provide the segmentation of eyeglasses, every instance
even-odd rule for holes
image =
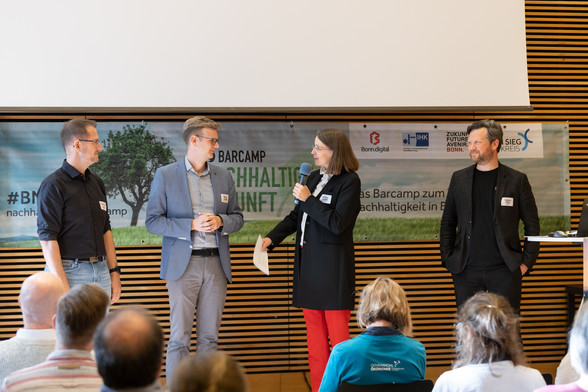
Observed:
[[[330,150],[330,148],[326,147],[321,147],[314,145],[313,144],[312,149],[317,151],[319,152],[325,150]]]
[[[212,138],[204,136],[196,135],[197,137],[201,138],[208,139],[213,146],[219,143],[219,139],[216,138]]]
[[[95,144],[95,145],[100,144],[100,140],[98,139],[91,139],[93,140],[87,139],[76,139],[82,142],[87,142]]]

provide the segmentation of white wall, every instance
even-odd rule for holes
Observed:
[[[176,0],[166,1],[144,0],[22,0],[18,1],[0,0],[0,110],[93,110],[109,108],[117,110],[183,109],[230,110],[385,110],[397,108],[464,108],[525,107],[529,105],[523,0],[292,0]]]

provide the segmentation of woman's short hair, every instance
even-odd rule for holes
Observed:
[[[172,377],[169,387],[170,392],[245,392],[249,390],[245,374],[240,364],[230,356],[221,351],[211,351],[186,358],[180,362],[174,371]]]
[[[490,363],[505,360],[510,360],[516,365],[526,365],[518,325],[519,319],[506,299],[498,294],[479,292],[467,300],[461,307],[458,314],[457,335],[457,359],[454,365],[454,369],[469,364]]]
[[[588,308],[585,304],[577,312],[570,335],[570,341],[569,346],[570,358],[572,366],[577,372],[583,375],[588,373]]]
[[[344,132],[338,129],[324,129],[317,132],[318,139],[330,149],[332,150],[333,154],[331,158],[327,169],[327,173],[332,174],[341,174],[341,172],[352,172],[357,171],[359,167],[359,163],[354,153],[348,138]]]
[[[364,328],[378,320],[383,320],[388,322],[406,336],[412,335],[412,323],[409,306],[405,292],[400,285],[390,278],[386,276],[380,276],[366,286],[361,293],[359,307],[357,311],[357,320],[360,327]]]

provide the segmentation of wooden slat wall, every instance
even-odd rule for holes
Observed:
[[[364,121],[441,122],[470,121],[481,118],[493,118],[502,122],[569,122],[570,178],[572,213],[572,226],[577,224],[582,200],[588,196],[588,33],[588,1],[550,1],[526,1],[527,49],[530,94],[534,112],[405,112],[373,114],[216,114],[211,116],[220,121],[273,121],[277,120],[324,121]],[[229,288],[220,339],[222,348],[234,354],[250,373],[299,371],[307,369],[304,321],[300,310],[290,307],[292,246],[281,245],[271,258],[271,277],[262,276],[250,263],[253,244],[234,244],[231,249],[233,257],[234,282]],[[414,242],[374,242],[357,244],[357,290],[378,275],[385,274],[398,280],[408,293],[414,319],[415,337],[424,343],[427,349],[429,368],[447,369],[453,358],[455,308],[450,275],[441,268],[436,241]],[[532,275],[524,280],[521,313],[522,334],[526,352],[533,365],[540,368],[554,369],[566,350],[566,302],[564,286],[581,283],[581,247],[570,244],[542,244],[540,257]],[[169,310],[165,285],[159,278],[159,247],[118,247],[117,252],[124,273],[122,277],[124,288],[121,304],[142,304],[156,314],[168,335],[169,331]],[[43,269],[40,249],[5,249],[0,249],[0,339],[9,338],[22,323],[16,300],[21,281],[32,272]],[[98,121],[121,120],[183,120],[195,113],[110,114],[87,114]],[[72,116],[68,114],[41,113],[28,114],[0,114],[0,121],[60,121]],[[493,56],[482,48],[473,48],[471,56]],[[360,330],[353,323],[352,334]]]

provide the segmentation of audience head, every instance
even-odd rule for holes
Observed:
[[[197,135],[201,136],[200,131],[204,128],[214,129],[214,130],[218,131],[222,128],[220,124],[206,117],[202,116],[196,116],[185,121],[183,128],[183,140],[188,146],[192,135]]]
[[[352,172],[357,171],[359,167],[359,163],[354,153],[347,135],[342,131],[338,129],[325,129],[318,131],[316,137],[333,152],[327,168],[327,173],[332,174],[339,174],[344,171],[347,172]]]
[[[479,292],[467,300],[461,307],[458,314],[457,335],[457,358],[454,369],[469,364],[490,363],[503,360],[510,360],[516,365],[526,365],[518,330],[518,317],[506,299],[500,295],[489,293]]]
[[[96,123],[95,121],[83,118],[75,118],[66,122],[64,125],[60,134],[60,139],[63,147],[65,151],[67,151],[67,147],[71,145],[75,139],[83,139],[87,138],[88,132],[88,127],[96,128]]]
[[[57,347],[63,349],[82,349],[89,350],[92,346],[92,340],[95,329],[105,316],[109,303],[109,297],[101,287],[96,284],[91,284],[83,283],[72,287],[66,294],[62,296],[58,302],[55,326],[57,337]]]
[[[584,304],[577,312],[570,335],[569,350],[572,367],[580,374],[584,375],[588,374],[588,307]]]
[[[32,275],[25,279],[22,285],[18,299],[19,304],[21,308],[25,328],[30,329],[49,329],[53,327],[53,320],[56,314],[58,300],[65,292],[65,288],[61,280],[54,274],[44,271]]]
[[[249,390],[244,371],[238,362],[228,355],[219,351],[213,351],[186,358],[181,361],[174,372],[170,385],[170,392],[245,392]]]
[[[490,143],[496,140],[500,141],[497,148],[497,152],[499,152],[501,148],[503,141],[503,133],[502,126],[497,121],[491,120],[478,120],[473,123],[467,128],[467,133],[468,135],[473,131],[483,128],[487,128],[487,137]]]
[[[359,326],[364,328],[379,320],[386,321],[405,335],[410,336],[412,332],[412,324],[409,306],[405,292],[400,285],[393,280],[386,276],[380,276],[365,287],[361,294],[359,307],[357,313],[357,317]]]
[[[156,319],[141,308],[122,308],[116,311],[111,312],[97,328],[94,338],[94,348],[98,370],[106,386],[116,389],[138,388],[150,385],[155,382],[161,370],[163,351],[163,332]]]

